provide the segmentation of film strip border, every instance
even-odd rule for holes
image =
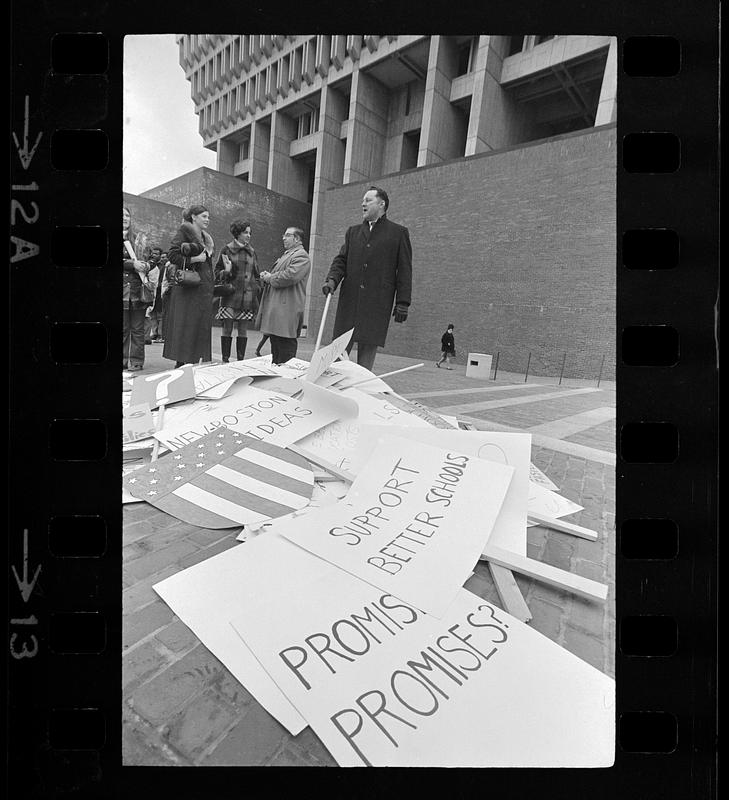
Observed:
[[[11,401],[8,647],[10,761],[28,796],[112,796],[119,765],[121,523],[118,499],[118,374],[114,349],[121,330],[108,232],[115,230],[121,188],[120,105],[121,37],[108,25],[105,34],[46,31],[32,38],[25,18],[14,32],[16,51],[14,76],[10,271]],[[628,21],[651,36],[618,31],[619,134],[617,275],[618,279],[618,444],[617,663],[618,719],[615,768],[589,774],[558,771],[559,797],[590,790],[594,796],[709,796],[713,787],[715,696],[717,383],[713,323],[718,271],[717,47],[707,45],[715,13],[699,24],[689,18]],[[34,59],[37,71],[17,72],[23,58]],[[531,778],[509,771],[514,789]],[[605,24],[600,33],[614,33],[616,24]]]

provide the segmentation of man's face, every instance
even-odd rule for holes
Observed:
[[[287,229],[282,236],[282,241],[285,250],[289,249],[297,244],[297,238],[292,229]]]
[[[363,219],[367,221],[375,221],[384,211],[384,201],[380,198],[379,198],[374,190],[370,190],[363,195],[362,204]]]
[[[151,260],[156,263],[160,260],[161,256],[161,251],[158,249],[153,249],[151,255]]]

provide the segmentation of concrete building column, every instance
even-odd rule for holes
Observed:
[[[234,164],[238,161],[239,149],[238,143],[224,139],[219,139],[217,143],[217,156],[216,167],[217,171],[230,175],[234,175]]]
[[[601,89],[595,121],[596,126],[615,122],[617,117],[617,105],[616,101],[617,89],[617,38],[613,37],[610,43]]]
[[[457,132],[461,126],[461,119],[450,102],[451,83],[457,72],[457,47],[452,39],[442,36],[431,36],[424,98],[422,124],[417,163],[418,167],[462,156]]]
[[[271,131],[270,120],[255,120],[251,126],[249,182],[267,187],[268,177],[268,167],[270,148]]]
[[[346,144],[340,137],[342,122],[347,119],[349,109],[346,96],[325,84],[322,87],[320,111],[320,126],[321,140],[317,150],[309,241],[309,251],[312,262],[312,267],[307,288],[304,322],[309,327],[311,316],[318,329],[322,304],[320,286],[329,266],[329,262],[333,254],[323,252],[323,223],[322,214],[323,194],[329,188],[342,185],[343,181]]]
[[[270,139],[270,146],[268,160],[267,188],[302,201],[307,202],[309,170],[304,164],[290,157],[290,146],[297,133],[297,121],[285,113],[274,109],[271,116]]]
[[[345,155],[343,183],[348,183],[370,178],[381,174],[386,136],[389,92],[383,85],[356,67],[352,75],[347,144]]]
[[[522,141],[524,113],[518,109],[517,104],[500,85],[503,60],[508,54],[509,36],[480,36],[478,46],[465,154],[467,156],[505,147]]]

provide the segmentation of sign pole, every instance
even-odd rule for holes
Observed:
[[[164,415],[166,404],[165,402],[161,402],[158,407],[158,414],[156,428],[157,432],[163,429]],[[157,461],[158,453],[160,442],[156,437],[155,439],[151,456],[151,462]]]
[[[315,353],[319,348],[328,311],[332,293],[330,292],[326,297],[325,305],[320,323],[319,329],[314,349]]]

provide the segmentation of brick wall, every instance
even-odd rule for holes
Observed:
[[[136,229],[149,229],[152,242],[167,248],[182,219],[183,209],[199,202],[209,209],[211,220],[209,231],[216,242],[216,251],[232,239],[228,226],[235,219],[250,221],[252,229],[252,244],[257,252],[261,268],[268,268],[283,252],[281,235],[287,226],[301,227],[308,234],[311,216],[311,205],[207,168],[201,168],[137,196],[124,194],[124,203],[130,207]]]
[[[458,361],[463,365],[468,352],[500,353],[499,369],[524,372],[531,351],[530,375],[558,375],[566,352],[564,377],[596,378],[604,356],[603,378],[615,377],[615,282],[616,128],[612,125],[387,176],[376,181],[390,193],[390,219],[409,227],[413,248],[413,297],[410,317],[404,325],[391,324],[385,349],[389,353],[433,360],[438,354],[441,335],[449,321],[454,323]],[[314,265],[309,331],[317,331],[324,302],[318,288],[343,239],[345,228],[360,221],[360,199],[370,181],[329,189],[323,196],[324,235]],[[324,341],[329,339],[336,306],[332,301]]]

